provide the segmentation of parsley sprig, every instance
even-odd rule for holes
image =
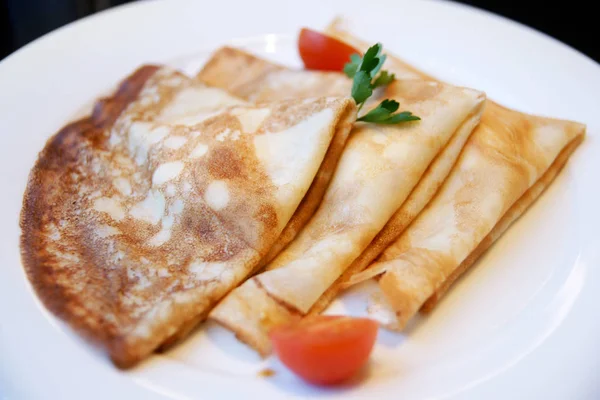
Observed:
[[[353,54],[350,61],[344,67],[344,72],[348,77],[353,79],[351,94],[358,106],[358,112],[362,109],[366,101],[377,87],[386,86],[395,80],[395,75],[381,69],[386,59],[386,55],[382,54],[382,45],[378,43],[369,48],[362,58],[357,54]],[[357,119],[357,121],[369,122],[383,124],[396,124],[404,122],[420,120],[420,118],[407,111],[394,114],[399,108],[399,104],[396,100],[385,99],[377,107]]]

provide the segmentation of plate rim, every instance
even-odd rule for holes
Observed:
[[[147,4],[166,4],[167,0],[159,1],[156,0],[151,2],[130,3],[112,8],[84,18],[66,25],[39,38],[13,53],[8,56],[0,62],[0,76],[6,68],[7,69],[6,65],[19,62],[23,54],[29,54],[38,50],[35,50],[49,40],[59,40],[61,36],[72,35],[77,31],[77,25],[92,24],[94,20],[106,20],[111,18],[111,14],[117,14],[125,12],[128,9],[141,9]],[[444,7],[447,6],[461,9],[465,9],[485,16],[500,20],[508,26],[518,27],[520,30],[524,30],[525,34],[533,34],[538,36],[543,40],[552,42],[553,46],[557,45],[572,52],[573,56],[578,56],[580,62],[590,62],[600,71],[600,65],[588,56],[560,41],[544,33],[515,21],[472,6],[454,3],[444,3]],[[137,393],[137,389],[131,389],[131,394]],[[433,1],[426,1],[429,3],[438,3]]]

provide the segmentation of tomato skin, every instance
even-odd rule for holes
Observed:
[[[351,46],[334,38],[313,30],[307,28],[303,28],[300,33],[298,41],[299,52],[306,69],[312,70],[331,71],[343,71],[344,65],[349,62],[351,54],[360,54],[360,52]]]
[[[270,334],[275,352],[283,364],[303,379],[311,383],[319,385],[330,385],[340,383],[353,376],[367,361],[375,343],[378,327],[377,323],[371,319],[339,316],[318,316],[305,319],[299,323],[275,328]]]

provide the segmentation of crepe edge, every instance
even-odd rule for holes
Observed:
[[[581,133],[576,136],[565,146],[538,180],[528,189],[520,197],[504,214],[488,234],[473,251],[449,276],[434,292],[430,297],[417,307],[413,307],[413,302],[402,293],[394,283],[396,277],[387,273],[385,265],[389,263],[393,263],[399,260],[391,260],[381,263],[380,273],[378,277],[378,283],[387,301],[394,308],[398,321],[396,330],[401,331],[411,318],[421,310],[425,313],[430,312],[441,298],[450,288],[455,281],[474,264],[477,259],[507,230],[550,185],[566,164],[572,154],[583,140],[585,135]],[[425,307],[426,302],[430,303]]]
[[[229,46],[223,46],[212,53],[210,59],[196,75],[196,79],[210,86],[221,88],[242,98],[249,101],[248,87],[252,88],[252,83],[260,81],[273,72],[285,70],[288,69],[281,65],[257,57],[252,54],[237,48]],[[244,75],[238,72],[243,69]]]
[[[289,70],[287,68],[235,47],[223,46],[215,51],[207,63],[197,74],[195,78],[206,84],[222,88],[246,99],[250,97],[255,84],[264,80],[272,73]],[[342,125],[349,129],[339,129],[332,141],[323,162],[320,167],[314,180],[292,217],[273,246],[261,262],[257,269],[261,269],[276,257],[297,235],[318,208],[336,168],[356,117],[356,107],[352,107],[341,117]],[[229,71],[234,70],[244,68],[243,79],[229,79]]]
[[[479,123],[484,110],[486,101],[485,96],[479,103],[475,105],[473,110],[461,124],[452,137],[428,167],[419,181],[405,201],[363,252],[344,272],[336,281],[319,299],[311,308],[308,314],[313,315],[322,313],[341,292],[348,287],[351,279],[354,275],[366,269],[380,254],[384,250],[399,237],[419,213],[433,199],[457,161],[467,140]],[[428,191],[430,194],[425,202],[414,210],[409,212],[407,207],[422,190]],[[440,172],[439,176],[433,176],[436,166],[442,163],[447,151],[456,151],[450,155],[453,160]],[[457,149],[451,149],[454,143],[458,144]],[[463,128],[466,132],[460,132]]]
[[[20,244],[21,260],[29,281],[37,296],[48,310],[92,343],[103,347],[112,355],[112,346],[121,339],[110,331],[113,324],[101,316],[90,314],[87,310],[85,304],[69,293],[68,289],[61,286],[55,282],[54,271],[46,264],[50,262],[44,254],[44,249],[37,240],[41,224],[47,223],[43,220],[46,198],[47,186],[54,182],[44,182],[43,172],[51,169],[50,161],[58,156],[51,157],[53,151],[59,150],[64,146],[69,146],[70,142],[86,136],[90,139],[100,135],[105,127],[110,126],[130,103],[135,100],[146,83],[160,67],[156,65],[144,65],[136,70],[123,80],[111,96],[102,98],[96,102],[90,115],[68,124],[61,129],[47,141],[30,172],[24,194],[19,224],[21,229]],[[66,155],[61,151],[60,160],[64,162]],[[126,359],[124,363],[115,363],[120,366],[129,364]]]
[[[360,51],[366,51],[371,45],[367,42],[357,37],[348,30],[349,21],[339,15],[325,28],[324,33],[350,45]],[[392,72],[400,73],[400,75],[407,74],[413,75],[412,80],[416,77],[423,80],[430,81],[440,81],[399,58],[388,54],[388,62],[395,64]],[[407,79],[409,78],[400,76],[400,79]],[[386,68],[390,68],[389,64],[386,64]]]
[[[246,278],[245,280],[257,273],[292,241],[311,217],[314,211],[318,208],[336,168],[355,121],[357,108],[353,101],[347,99],[343,108],[331,122],[334,130],[330,144],[325,154],[322,162],[308,190],[302,199],[291,218],[286,225],[276,241],[268,252]],[[199,315],[187,320],[180,330],[163,341],[157,350],[163,352],[171,348],[184,339],[193,331],[195,327],[206,319],[212,307]],[[238,288],[243,288],[243,281],[222,297],[223,301],[234,291]],[[231,323],[217,321],[228,329],[237,333],[237,331]],[[242,332],[240,337],[249,337]],[[247,342],[252,342],[252,338],[248,338]],[[262,348],[258,344],[257,349]]]
[[[246,344],[258,352],[261,357],[265,358],[273,351],[269,337],[269,332],[274,327],[293,322],[300,319],[302,315],[271,296],[256,278],[251,278],[236,290],[224,298],[222,302],[215,307],[209,315],[210,319],[234,333],[237,339]]]
[[[339,121],[340,127],[335,134],[325,156],[324,160],[319,169],[309,189],[305,195],[288,223],[274,245],[261,262],[259,269],[265,266],[291,243],[315,212],[319,206],[322,200],[334,174],[353,126],[356,119],[357,107],[353,101],[352,106],[346,109],[342,114]]]
[[[497,223],[491,231],[473,251],[453,272],[442,284],[433,295],[428,298],[420,309],[420,312],[427,314],[432,312],[435,307],[456,281],[470,269],[480,256],[484,254],[491,246],[494,242],[500,238],[508,228],[526,212],[546,190],[560,173],[576,149],[583,141],[585,137],[585,131],[575,137],[561,152],[552,164],[534,185],[527,190],[511,207]]]
[[[526,211],[552,182],[559,173],[577,147],[584,140],[586,127],[582,124],[578,122],[561,120],[554,118],[550,118],[535,114],[525,114],[534,117],[543,118],[550,121],[565,122],[570,122],[580,126],[580,131],[572,141],[563,150],[567,149],[571,143],[576,143],[568,154],[566,155],[562,165],[556,168],[556,171],[553,177],[549,179],[547,185],[539,189],[539,193],[532,195],[528,202],[523,202],[522,207],[519,214],[514,209],[515,214],[510,221],[506,220],[506,225],[502,230],[498,229],[495,233],[495,236],[486,237],[475,251],[461,263],[455,272],[442,285],[438,294],[437,290],[423,305],[421,309],[422,313],[430,313],[446,292],[457,279],[491,246],[516,219]],[[326,27],[325,32],[339,40],[361,49],[365,49],[369,46],[368,43],[357,37],[347,29],[348,21],[340,16],[338,16]],[[398,66],[418,75],[427,80],[439,81],[438,79],[416,68],[393,55],[388,55],[388,59],[397,64]],[[492,100],[486,100],[493,106],[497,106],[503,109],[510,109]],[[514,210],[511,206],[505,215]],[[530,191],[528,189],[517,202]],[[555,164],[553,162],[547,171]],[[480,254],[474,254],[477,249]],[[496,230],[496,225],[492,230]],[[381,271],[377,279],[381,276]],[[315,313],[320,311],[315,309]]]

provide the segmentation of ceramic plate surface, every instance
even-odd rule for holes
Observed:
[[[600,321],[598,314],[600,299],[600,102],[600,67],[590,59],[551,38],[497,16],[451,3],[436,1],[300,1],[156,1],[135,3],[89,17],[45,36],[0,62],[0,240],[0,398],[17,399],[181,399],[255,397],[263,400],[293,397],[329,398],[480,399],[600,399]],[[194,74],[214,49],[228,42],[290,66],[301,66],[295,49],[295,36],[302,25],[320,29],[337,15],[345,16],[356,33],[372,42],[381,41],[391,51],[429,73],[445,81],[484,90],[490,98],[520,111],[586,122],[589,135],[551,187],[454,288],[432,316],[418,320],[402,335],[382,331],[368,369],[358,382],[334,389],[311,388],[291,375],[273,359],[263,361],[224,330],[210,324],[174,350],[154,357],[129,372],[118,371],[100,352],[91,347],[45,310],[30,288],[20,263],[18,219],[27,176],[47,138],[142,63],[166,63]],[[363,286],[345,294],[328,312],[361,313],[368,287]],[[266,379],[258,374],[263,368],[274,368],[276,375]]]

